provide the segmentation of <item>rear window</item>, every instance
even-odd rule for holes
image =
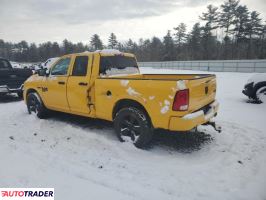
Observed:
[[[0,71],[2,69],[6,69],[11,68],[11,67],[8,61],[0,59]]]
[[[75,60],[75,62],[73,68],[72,76],[86,76],[87,74],[88,60],[88,56],[77,56]]]
[[[117,55],[118,56],[102,56],[100,60],[100,76],[122,75],[132,74],[136,74],[139,73],[137,63],[134,57],[129,57]]]

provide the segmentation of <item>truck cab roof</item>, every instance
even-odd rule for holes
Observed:
[[[135,57],[135,55],[130,53],[120,52],[119,50],[113,49],[104,49],[102,50],[97,50],[93,52],[87,51],[79,53],[75,53],[66,55],[64,56],[80,55],[84,55],[99,54],[102,56],[109,56],[122,55],[130,57]]]

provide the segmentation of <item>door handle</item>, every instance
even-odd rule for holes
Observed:
[[[66,83],[63,81],[59,81],[58,84],[63,85]]]
[[[81,86],[87,86],[88,84],[89,83],[81,82],[78,84]]]

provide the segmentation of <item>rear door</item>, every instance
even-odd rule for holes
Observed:
[[[69,68],[71,64],[71,56],[68,56],[61,58],[53,67],[50,72],[50,74],[46,81],[45,81],[43,85],[41,85],[42,95],[46,104],[48,105],[48,107],[65,111],[69,110],[69,107],[67,99],[66,90],[69,71]]]
[[[90,112],[90,102],[89,91],[91,86],[89,85],[90,83],[91,69],[92,62],[91,55],[79,55],[75,57],[75,60],[73,66],[72,71],[69,77],[67,85],[67,95],[69,106],[71,111],[76,112],[83,114],[89,114]]]

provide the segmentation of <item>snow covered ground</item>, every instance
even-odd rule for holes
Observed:
[[[220,103],[220,110],[216,121],[222,126],[223,132],[219,134],[209,127],[199,127],[200,133],[181,134],[158,131],[150,149],[140,150],[127,143],[120,143],[117,139],[110,123],[103,121],[57,113],[47,120],[40,120],[32,115],[28,115],[24,103],[13,97],[1,98],[0,104],[0,187],[55,187],[55,199],[65,200],[80,199],[112,199],[121,200],[134,199],[138,200],[155,199],[162,200],[183,199],[188,200],[193,199],[240,200],[266,200],[266,133],[265,129],[266,117],[266,104],[252,104],[246,102],[247,98],[240,93],[244,84],[251,74],[243,73],[224,73],[217,73],[218,83],[218,93],[217,97]],[[184,73],[179,71],[146,68],[141,71],[147,73]]]

